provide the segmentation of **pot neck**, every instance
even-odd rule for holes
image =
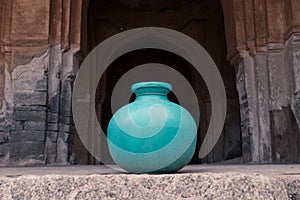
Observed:
[[[139,83],[132,85],[132,90],[136,95],[136,100],[145,99],[153,99],[168,100],[167,96],[169,92],[170,92],[172,87],[170,84],[162,82],[141,82],[143,83]]]
[[[148,93],[143,93],[145,94],[136,95],[136,101],[143,100],[147,101],[148,100],[162,100],[169,101],[167,97],[168,96],[164,94]]]

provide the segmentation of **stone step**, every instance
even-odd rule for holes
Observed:
[[[114,170],[105,166],[64,166],[8,168],[0,168],[0,199],[109,199],[217,199],[277,199],[281,200],[288,199],[300,199],[300,165],[190,165],[184,168],[177,173],[157,175],[144,174],[136,175]]]

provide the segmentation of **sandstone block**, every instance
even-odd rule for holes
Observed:
[[[35,141],[37,142],[39,141],[41,142],[45,140],[45,131],[13,131],[11,132],[10,133],[8,139],[11,142]]]
[[[0,144],[3,143],[8,142],[8,133],[6,132],[0,132]]]
[[[9,143],[10,151],[10,155],[13,156],[25,156],[38,155],[43,154],[44,150],[44,142],[40,142],[36,141],[35,142],[31,141],[24,141],[22,142],[15,142]]]
[[[39,131],[44,131],[46,127],[46,126],[45,122],[30,121],[26,121],[24,124],[24,130],[28,130]]]
[[[23,121],[44,121],[46,118],[46,112],[44,111],[21,111],[17,110],[13,112],[13,118],[14,120]]]
[[[46,105],[47,95],[47,93],[45,92],[31,92],[26,93],[16,92],[14,96],[14,101],[15,105],[23,106],[32,105]]]

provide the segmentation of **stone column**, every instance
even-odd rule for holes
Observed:
[[[73,56],[80,50],[81,18],[82,7],[81,0],[68,0],[66,1],[58,0],[56,1],[51,1],[51,5],[50,36],[50,61],[48,85],[48,111],[46,141],[45,151],[46,159],[46,164],[73,164],[75,158],[72,149],[73,141],[75,130],[72,114],[72,109],[71,105],[72,101],[72,90],[73,84],[79,63],[77,57]]]
[[[295,123],[299,120],[299,111],[297,86],[300,82],[297,76],[298,67],[297,50],[297,37],[294,33],[287,36],[286,30],[292,29],[289,21],[291,17],[289,13],[294,13],[299,12],[297,6],[293,6],[293,0],[283,1],[269,0],[265,1],[259,0],[248,0],[244,1],[234,0],[222,1],[224,13],[227,38],[228,52],[228,58],[236,70],[237,88],[239,95],[241,118],[241,125],[243,145],[242,146],[244,162],[260,162],[264,163],[277,162],[299,162],[300,152],[298,146],[300,146],[300,126]],[[292,19],[296,22],[300,22],[298,19]],[[298,17],[296,13],[291,15]],[[279,119],[287,119],[285,122]],[[296,149],[291,147],[296,145]]]

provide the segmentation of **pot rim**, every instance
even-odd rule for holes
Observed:
[[[153,81],[149,82],[142,82],[136,83],[131,86],[131,90],[134,92],[139,89],[144,88],[161,88],[168,89],[170,92],[172,89],[172,85],[168,83],[164,82],[158,82]]]

